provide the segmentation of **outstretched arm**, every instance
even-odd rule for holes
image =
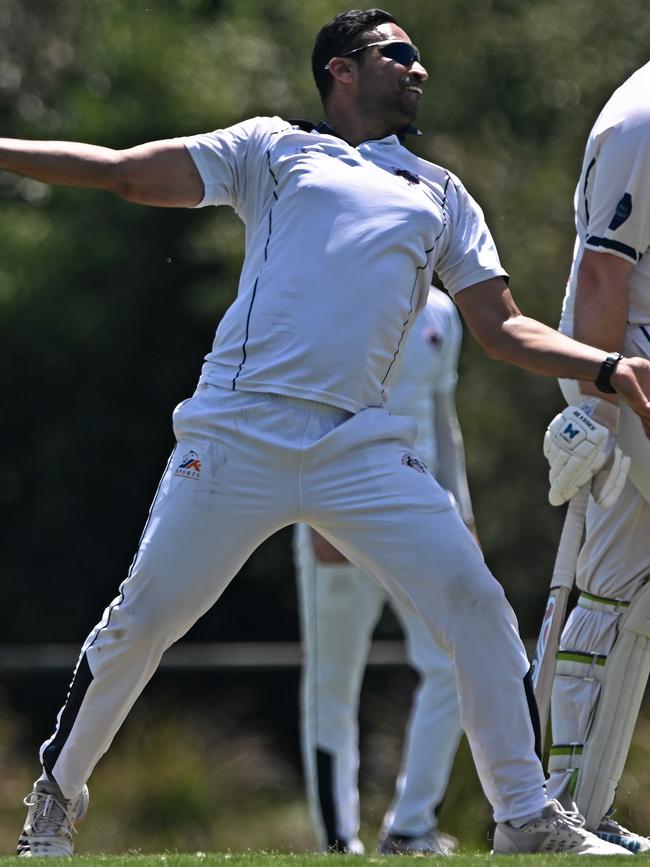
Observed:
[[[460,291],[455,295],[455,300],[470,330],[489,356],[540,374],[594,383],[607,352],[576,341],[537,321],[525,316],[519,311],[505,282],[500,278],[493,278]],[[639,358],[624,358],[618,365],[610,381],[618,394],[641,418],[646,433],[650,438],[650,361]]]
[[[0,168],[50,184],[106,190],[130,201],[142,204],[170,207],[193,207],[203,199],[203,183],[193,161],[183,143],[177,139],[156,141],[123,150],[118,150],[86,144],[69,142],[0,139]]]

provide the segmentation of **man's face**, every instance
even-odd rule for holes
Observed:
[[[422,93],[422,86],[429,76],[426,70],[416,59],[410,66],[406,66],[383,55],[380,47],[370,47],[362,52],[358,60],[357,97],[360,109],[365,113],[382,118],[390,128],[398,130],[412,123],[416,117],[419,109]],[[371,42],[390,40],[411,43],[408,34],[394,23],[385,23],[375,29]]]

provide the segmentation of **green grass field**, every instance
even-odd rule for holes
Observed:
[[[363,856],[303,854],[259,853],[241,854],[216,853],[144,855],[131,854],[115,856],[77,856],[72,859],[57,860],[56,864],[96,865],[104,867],[212,867],[223,864],[241,867],[321,867],[325,864],[329,867],[376,865],[381,864],[390,867],[394,862],[391,857],[375,855]],[[586,864],[583,857],[562,855],[522,855],[507,857],[498,862],[506,867],[518,867],[523,864],[532,867],[557,867],[559,858],[563,867],[579,867]],[[490,855],[484,854],[456,854],[452,856],[452,867],[478,867],[496,862]],[[420,856],[397,856],[396,867],[421,867],[424,859]],[[0,858],[3,867],[20,867],[26,861],[13,857]],[[52,859],[37,858],[30,861],[36,865],[52,865]],[[650,864],[650,855],[636,856],[636,863]],[[611,865],[620,863],[623,857],[613,859],[610,855],[606,860]],[[442,863],[445,858],[436,858],[437,863]]]
[[[401,717],[395,714],[396,692],[393,688],[387,696],[373,699],[372,716],[382,726],[364,739],[365,772],[362,778],[362,837],[368,856],[314,855],[316,844],[306,804],[299,768],[287,760],[264,731],[243,731],[211,723],[210,718],[176,706],[164,713],[160,705],[143,701],[116,740],[109,759],[99,765],[91,781],[91,806],[75,840],[78,856],[53,862],[102,867],[206,867],[223,863],[240,867],[363,867],[367,864],[406,867],[423,858],[374,855],[379,829],[393,789],[401,747],[401,733],[408,702],[399,702]],[[440,817],[440,828],[460,838],[461,853],[452,855],[452,867],[494,867],[495,859],[487,855],[492,824],[490,810],[479,785],[466,742],[462,743]],[[13,855],[25,814],[22,798],[32,787],[35,746],[26,751],[21,742],[22,720],[2,705],[0,692],[0,867],[26,863]],[[619,818],[623,823],[646,833],[650,830],[650,715],[647,708],[638,725],[628,768],[619,787]],[[516,867],[520,860],[543,867],[552,863],[572,867],[576,857],[531,855],[500,858],[503,867]],[[52,859],[31,859],[33,863],[53,865]],[[635,856],[650,867],[650,855]]]

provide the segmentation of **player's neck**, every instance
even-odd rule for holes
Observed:
[[[328,105],[325,114],[326,123],[343,139],[355,147],[366,141],[381,139],[398,132],[380,118],[360,115],[357,108],[344,105]]]

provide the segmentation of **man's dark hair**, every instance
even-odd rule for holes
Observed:
[[[373,30],[380,25],[386,23],[397,23],[392,15],[380,9],[371,9],[367,10],[351,10],[341,13],[321,28],[316,38],[312,54],[312,69],[314,78],[323,103],[332,88],[332,78],[330,72],[324,68],[332,58],[372,42],[374,37]]]

